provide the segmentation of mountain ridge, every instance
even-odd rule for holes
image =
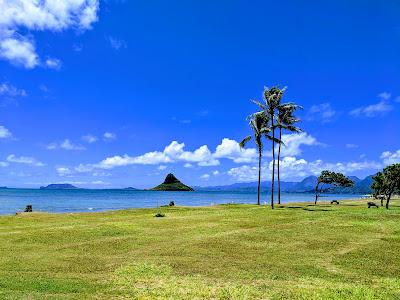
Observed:
[[[371,188],[372,180],[373,175],[369,175],[363,179],[361,179],[355,176],[348,176],[354,183],[354,187],[334,187],[326,192],[329,193],[354,194],[368,194],[372,192]],[[313,193],[314,191],[317,180],[317,176],[311,175],[298,182],[281,181],[281,191],[289,193]],[[214,186],[198,187],[194,187],[198,191],[227,191],[250,192],[255,192],[257,189],[257,182],[247,182],[243,183],[236,183],[229,185]],[[270,192],[271,181],[262,181],[261,184],[261,192]]]

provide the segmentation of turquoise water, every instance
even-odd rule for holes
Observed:
[[[145,191],[113,190],[49,190],[27,189],[2,189],[0,192],[0,214],[13,214],[24,209],[28,204],[32,205],[34,211],[65,213],[78,212],[88,212],[136,208],[156,207],[159,205],[166,205],[171,201],[175,201],[175,205],[188,206],[206,206],[218,204],[235,203],[255,203],[257,198],[256,193],[226,192],[167,192]],[[306,202],[315,200],[313,194],[302,194],[284,193],[282,196],[282,203],[293,202]],[[360,197],[360,195],[343,195],[334,194],[327,195],[319,200],[348,199]],[[262,204],[269,204],[269,195],[262,195]]]

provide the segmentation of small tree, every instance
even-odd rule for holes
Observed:
[[[377,195],[382,196],[386,199],[386,209],[388,209],[391,198],[393,194],[400,191],[400,163],[396,163],[398,164],[393,164],[388,166],[384,168],[382,172],[377,173],[377,175],[373,177],[373,183],[370,187],[374,190],[373,195]]]
[[[330,189],[336,187],[348,187],[353,186],[354,182],[350,179],[341,173],[336,173],[331,171],[325,170],[324,170],[318,178],[317,183],[315,189],[315,204],[317,204],[318,199],[323,192],[327,192]]]

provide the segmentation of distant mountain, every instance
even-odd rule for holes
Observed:
[[[150,190],[159,191],[193,191],[193,188],[190,187],[180,182],[174,175],[170,173],[166,177],[163,183]]]
[[[128,188],[123,188],[123,190],[137,191],[138,191],[140,190],[132,187],[126,187]]]
[[[48,184],[50,185],[40,187],[41,190],[49,189],[52,190],[57,190],[74,189],[78,189],[78,188],[70,184]]]
[[[371,175],[362,180],[355,176],[348,177],[355,183],[353,187],[340,188],[342,187],[335,187],[328,191],[328,193],[359,194],[368,194],[372,192],[370,187],[372,183],[372,179],[373,175]],[[291,182],[281,181],[281,191],[289,193],[310,193],[314,192],[315,186],[317,182],[317,176],[309,176],[298,182]],[[215,191],[238,192],[257,192],[257,182],[250,182],[248,183],[236,183],[231,185],[219,186],[199,187],[195,187],[196,190],[203,191]],[[271,181],[265,181],[261,183],[261,191],[265,193],[266,192],[271,192]]]

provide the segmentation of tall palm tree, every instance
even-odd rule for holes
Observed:
[[[268,127],[269,120],[263,111],[262,112],[258,112],[248,117],[250,126],[253,131],[253,135],[254,136],[250,135],[244,138],[239,144],[241,148],[244,148],[247,143],[254,137],[254,140],[257,147],[259,157],[258,158],[258,185],[257,204],[260,205],[260,193],[261,171],[261,166],[263,147],[262,139],[263,135],[267,135],[270,130]]]
[[[275,154],[275,143],[281,143],[281,141],[275,138],[275,132],[276,126],[275,122],[277,109],[280,105],[283,94],[287,88],[271,87],[273,88],[264,87],[263,97],[264,103],[257,101],[252,101],[255,103],[263,110],[268,117],[272,125],[270,126],[272,134],[272,157],[273,157],[272,161],[273,165],[272,170],[271,195],[271,208],[274,209],[274,196],[275,174],[275,161],[276,163]]]
[[[278,112],[276,120],[276,126],[279,131],[279,140],[282,140],[282,131],[285,130],[298,133],[302,131],[302,130],[294,125],[301,120],[296,118],[293,114],[296,109],[302,109],[302,107],[293,103],[286,103],[278,106]],[[281,148],[282,142],[278,144],[277,174],[278,178],[278,204],[281,204],[281,192],[280,169],[280,164]]]

